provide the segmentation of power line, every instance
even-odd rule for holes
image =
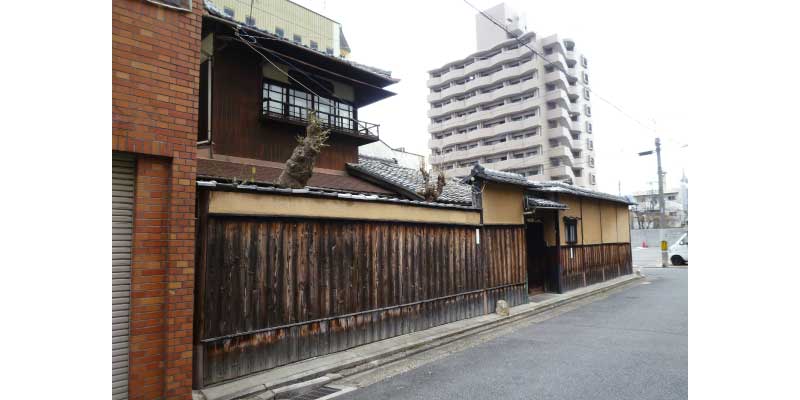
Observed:
[[[310,92],[318,97],[322,97],[315,92],[306,86],[301,82],[283,70],[279,67],[272,61],[262,53],[255,48],[248,40],[246,40],[241,36],[239,28],[237,26],[235,34],[240,41],[245,44],[267,61],[276,69],[280,72],[288,77],[288,78],[293,80],[301,86]],[[246,34],[249,37],[255,42],[255,38],[251,36]]]
[[[508,35],[516,40],[519,44],[524,46],[543,59],[547,64],[556,68],[563,73],[569,78],[573,78],[578,85],[588,90],[601,100],[611,106],[623,115],[655,134],[654,128],[643,123],[634,117],[630,115],[621,108],[603,97],[587,86],[581,83],[579,79],[570,75],[569,73],[565,68],[558,65],[549,60],[543,55],[524,42],[516,35],[512,33],[504,26],[483,11],[479,9],[467,0],[462,0],[469,6],[480,13],[485,18],[502,30]]]
[[[282,73],[316,96],[321,97],[316,93],[288,73],[284,71],[263,54],[254,47],[250,42],[257,43],[256,37],[248,33],[243,33],[237,25],[235,33],[238,38],[266,60],[275,68]],[[324,85],[308,74],[305,71],[279,55],[276,52],[264,49],[266,51],[302,74],[307,78],[334,97],[336,97],[334,93]],[[257,35],[263,38],[273,40],[280,40],[278,39],[271,38],[262,35]],[[253,40],[244,40],[243,36]]]

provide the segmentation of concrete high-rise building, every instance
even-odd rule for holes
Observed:
[[[544,57],[539,56],[480,14],[476,14],[477,52],[428,72],[429,102],[431,165],[453,177],[467,176],[472,165],[479,163],[495,169],[523,174],[533,180],[558,180],[589,188],[596,188],[596,175],[589,86],[588,61],[576,48],[575,41],[554,35],[541,38],[527,29],[524,16],[502,3],[484,12]]]

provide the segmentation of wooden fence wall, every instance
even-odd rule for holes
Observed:
[[[562,274],[563,290],[567,291],[612,279],[623,275],[632,274],[631,243],[611,243],[607,244],[569,246],[562,247],[560,251],[560,259],[562,267]]]
[[[476,226],[410,224],[382,222],[256,218],[211,216],[201,222],[204,238],[200,239],[197,313],[195,332],[198,386],[209,385],[308,358],[343,350],[375,341],[493,312],[496,300],[505,298],[512,306],[527,302],[524,227],[485,227],[481,233],[481,245],[476,245]]]

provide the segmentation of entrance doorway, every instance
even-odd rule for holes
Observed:
[[[546,286],[547,278],[547,246],[544,235],[544,224],[540,221],[526,222],[526,242],[528,286],[529,293],[531,295],[544,292],[547,288]]]

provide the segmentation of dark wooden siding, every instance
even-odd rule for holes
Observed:
[[[231,43],[229,46],[215,54],[212,85],[212,137],[214,145],[214,153],[283,163],[289,158],[296,144],[296,137],[304,133],[303,126],[271,120],[261,121],[262,99],[262,60],[251,50]],[[358,146],[360,142],[356,139],[333,133],[329,139],[325,151],[320,153],[316,166],[322,168],[344,170],[346,162],[358,162]]]
[[[481,256],[481,247],[476,244],[476,227],[375,222],[218,217],[211,216],[206,224],[207,250],[199,266],[204,272],[196,335],[201,356],[202,384],[208,385],[304,359],[343,350],[375,341],[493,312],[496,300],[505,299],[513,306],[527,302],[524,235],[523,227],[485,228],[481,235],[482,244],[492,251]]]
[[[583,245],[564,247],[560,248],[560,260],[562,267],[562,279],[564,291],[570,290],[609,280],[623,275],[632,274],[631,243],[611,243],[609,244]]]

